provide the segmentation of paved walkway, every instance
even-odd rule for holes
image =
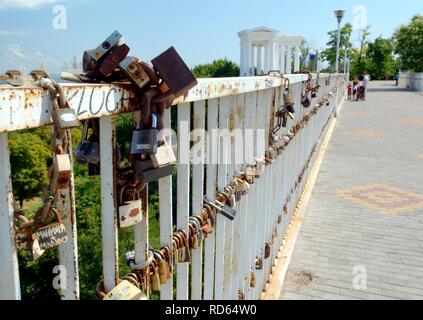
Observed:
[[[339,116],[306,211],[305,220],[301,230],[280,299],[423,299],[423,96],[415,93],[400,91],[384,82],[372,83],[365,102],[346,102]]]

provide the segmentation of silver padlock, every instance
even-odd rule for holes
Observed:
[[[157,168],[167,165],[176,163],[176,157],[170,144],[167,144],[166,140],[164,140],[163,144],[157,147],[157,151],[155,154],[151,154],[150,157],[154,167]]]

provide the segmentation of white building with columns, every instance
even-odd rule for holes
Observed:
[[[278,70],[285,74],[289,74],[294,72],[298,72],[300,68],[300,46],[303,39],[301,36],[292,36],[278,35],[279,31],[266,27],[258,27],[241,31],[237,34],[240,38],[241,51],[240,64],[240,76],[252,76],[256,74],[266,74],[271,70]]]

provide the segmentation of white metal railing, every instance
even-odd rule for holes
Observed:
[[[208,236],[200,247],[192,251],[192,263],[178,263],[176,267],[176,283],[169,281],[161,286],[160,299],[173,299],[173,289],[176,284],[176,299],[238,299],[239,291],[248,299],[259,299],[270,277],[272,267],[290,224],[292,214],[300,198],[326,126],[333,115],[343,95],[345,84],[343,77],[332,75],[330,85],[326,85],[327,74],[320,74],[321,90],[309,109],[304,109],[300,103],[302,81],[306,79],[307,75],[288,75],[295,98],[295,120],[288,120],[288,128],[292,128],[308,114],[310,118],[282,152],[273,162],[267,165],[263,175],[252,185],[249,193],[236,204],[237,214],[234,220],[230,221],[218,213],[214,232]],[[275,110],[282,104],[283,84],[280,77],[263,76],[239,78],[199,79],[199,84],[189,92],[187,96],[176,100],[178,133],[193,119],[193,129],[206,129],[209,133],[214,129],[255,129],[253,136],[254,143],[243,143],[243,154],[253,154],[255,158],[265,158],[264,150],[255,147],[260,144],[257,128],[263,130],[266,141],[273,124]],[[119,267],[118,237],[116,205],[113,194],[115,185],[114,176],[113,151],[115,136],[115,116],[119,113],[128,111],[132,105],[133,93],[128,85],[84,84],[63,84],[71,108],[76,109],[79,120],[100,117],[101,203],[104,284],[106,291],[112,290],[120,276]],[[20,87],[0,86],[0,299],[20,299],[20,288],[18,264],[14,238],[14,209],[8,143],[8,132],[50,124],[51,101],[47,93],[36,87]],[[213,200],[217,190],[222,190],[238,171],[244,169],[244,163],[238,164],[233,161],[189,164],[181,160],[189,154],[189,147],[180,142],[178,149],[177,182],[177,199],[172,199],[172,178],[168,177],[159,180],[160,236],[160,246],[171,246],[172,234],[175,229],[188,229],[188,216],[197,214],[201,211],[204,195]],[[59,247],[60,264],[67,268],[67,288],[61,291],[62,299],[79,299],[78,252],[77,245],[74,183],[72,179],[71,189],[63,191],[62,211],[69,238],[68,242]],[[229,143],[211,141],[213,135],[205,135],[201,144],[210,160],[218,155],[233,160],[239,156],[235,152],[236,137],[232,136]],[[144,262],[148,255],[148,219],[144,219],[141,223],[135,226],[135,253],[137,261]],[[271,245],[271,256],[265,260],[261,271],[255,268],[256,257],[262,257],[265,241]],[[327,94],[331,90],[336,92],[330,99],[330,105],[318,108],[316,113],[311,112],[315,102]],[[164,119],[165,127],[169,127],[171,122],[171,111],[166,109]],[[176,226],[173,226],[172,204],[177,201]],[[252,271],[255,277],[255,287],[250,287]],[[283,220],[278,224],[278,216],[283,213]],[[191,118],[191,102],[194,103],[193,114]]]

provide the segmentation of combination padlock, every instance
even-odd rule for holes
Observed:
[[[133,131],[131,149],[131,155],[148,154],[153,154],[157,153],[158,141],[158,137],[159,131],[157,127],[158,123],[158,115],[155,113],[151,113],[151,124],[150,128],[143,128],[141,120],[138,128]]]

